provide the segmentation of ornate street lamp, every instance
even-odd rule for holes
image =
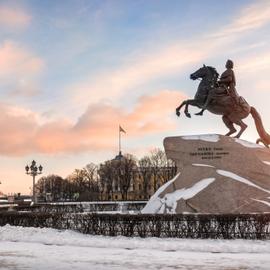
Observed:
[[[33,178],[33,194],[32,201],[35,203],[37,203],[37,200],[35,190],[35,178],[38,174],[42,174],[43,167],[41,165],[37,166],[35,160],[33,160],[30,166],[26,165],[25,170],[26,170],[26,174],[31,175]]]

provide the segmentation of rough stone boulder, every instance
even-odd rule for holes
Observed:
[[[185,212],[206,213],[255,213],[270,212],[270,150],[263,146],[242,140],[220,135],[210,134],[212,135],[204,135],[173,137],[165,138],[164,143],[165,150],[167,157],[175,161],[178,168],[178,173],[174,178],[163,185],[159,189],[151,198],[141,213],[181,213]]]

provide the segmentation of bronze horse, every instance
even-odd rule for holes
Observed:
[[[257,141],[257,143],[261,142],[267,147],[269,147],[270,141],[270,135],[265,131],[260,115],[255,108],[251,106],[246,102],[244,98],[239,97],[239,101],[236,105],[231,96],[225,92],[222,94],[217,94],[207,107],[207,110],[215,114],[222,115],[222,119],[226,126],[228,127],[229,131],[225,136],[229,136],[235,133],[236,131],[234,124],[240,126],[240,130],[235,137],[239,138],[248,126],[241,120],[251,114],[255,122],[256,128],[258,133],[260,137]],[[184,112],[186,116],[190,118],[191,116],[188,110],[189,105],[195,106],[199,108],[202,108],[206,100],[208,94],[210,90],[220,87],[217,80],[219,75],[216,70],[216,69],[210,66],[204,66],[199,69],[195,72],[190,75],[191,80],[201,79],[196,93],[194,99],[189,99],[182,102],[180,106],[176,108],[176,112],[177,116],[180,116],[180,111],[183,106],[185,106]],[[223,92],[221,91],[217,91],[218,93]]]

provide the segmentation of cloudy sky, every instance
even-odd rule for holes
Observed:
[[[127,132],[123,137],[123,152],[133,153],[139,157],[156,147],[161,147],[164,137],[174,135],[214,133],[225,134],[227,131],[220,117],[205,113],[204,117],[194,116],[190,119],[175,116],[175,109],[184,99],[193,97],[199,82],[189,80],[189,75],[204,64],[215,66],[220,74],[223,70],[228,57],[234,60],[238,92],[261,113],[266,129],[270,130],[269,107],[270,73],[270,1],[232,0],[221,1],[209,0],[202,1],[166,0],[56,0],[34,0],[6,1],[0,0],[0,172],[1,190],[7,193],[18,192],[29,193],[32,179],[24,173],[24,166],[33,159],[44,166],[44,174],[56,173],[65,177],[76,168],[81,168],[90,162],[98,163],[115,156],[118,150],[118,128],[119,122]],[[248,117],[245,122],[250,126],[242,138],[255,142],[257,135],[252,118]],[[199,110],[191,107],[191,112],[195,113]]]

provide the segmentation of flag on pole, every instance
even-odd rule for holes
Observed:
[[[126,133],[126,132],[119,124],[119,132],[121,132]]]

